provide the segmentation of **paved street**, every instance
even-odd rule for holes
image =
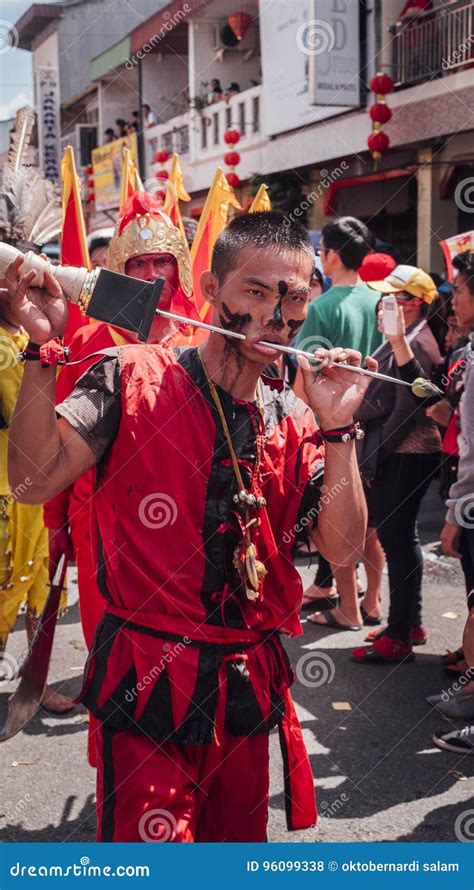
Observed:
[[[431,558],[427,549],[424,593],[426,624],[430,633],[428,645],[417,650],[415,663],[403,666],[383,667],[354,665],[349,658],[350,649],[361,642],[362,634],[326,631],[304,624],[304,636],[290,642],[288,648],[293,663],[312,686],[295,683],[294,693],[314,771],[321,817],[317,829],[287,834],[285,827],[281,761],[277,736],[272,734],[272,778],[269,835],[270,841],[456,841],[455,820],[472,807],[474,758],[462,758],[437,750],[430,739],[435,728],[451,725],[433,713],[425,701],[425,696],[448,686],[437,655],[459,644],[465,617],[465,594],[458,566],[451,560]],[[94,773],[85,760],[87,725],[85,712],[79,709],[72,715],[56,719],[41,712],[24,732],[0,747],[3,798],[0,810],[0,840],[21,842],[94,840]],[[85,652],[79,620],[73,569],[71,588],[71,607],[58,626],[51,672],[51,680],[69,694],[78,693]],[[423,541],[434,540],[439,530],[439,508],[434,494],[424,506]],[[9,652],[18,657],[24,647],[25,636],[22,619],[9,643]],[[5,683],[0,686],[0,717],[4,720],[8,695],[13,687]],[[302,575],[307,582],[314,570],[301,566]]]

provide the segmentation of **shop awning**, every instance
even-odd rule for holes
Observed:
[[[326,191],[324,203],[324,214],[328,215],[337,213],[337,203],[338,193],[342,190],[352,186],[356,186],[384,181],[409,176],[417,172],[417,167],[413,165],[408,166],[385,171],[381,171],[357,177],[334,181],[330,184]]]
[[[126,37],[90,61],[90,77],[92,81],[99,80],[116,68],[124,64],[129,59],[131,54],[130,45],[130,38],[128,34]]]
[[[25,49],[31,51],[33,42],[50,23],[52,21],[61,17],[63,9],[62,4],[48,3],[33,3],[14,25],[14,33],[18,34],[18,48]],[[15,41],[12,45],[16,45]]]

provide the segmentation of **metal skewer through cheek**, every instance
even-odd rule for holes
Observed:
[[[423,378],[418,378],[412,383],[377,372],[343,363],[329,363],[316,359],[313,353],[277,343],[261,340],[258,344],[289,354],[305,357],[320,368],[324,366],[331,367],[337,366],[339,368],[367,376],[372,378],[384,380],[391,383],[409,387],[415,395],[421,398],[436,396],[443,396],[443,392],[430,381]],[[156,309],[157,314],[175,321],[221,334],[225,336],[242,340],[246,339],[245,335],[200,321],[190,319],[164,310]]]

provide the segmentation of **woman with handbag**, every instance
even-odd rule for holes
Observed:
[[[426,635],[421,624],[421,594],[423,559],[417,527],[417,519],[422,500],[439,465],[441,453],[441,436],[434,420],[426,415],[426,402],[414,396],[408,387],[395,386],[380,380],[372,382],[357,417],[366,429],[365,447],[360,457],[361,472],[367,483],[367,496],[369,511],[369,526],[376,529],[386,557],[389,577],[390,603],[388,626],[373,637],[372,646],[353,649],[352,658],[358,662],[398,662],[413,659],[412,643],[425,641]],[[438,294],[433,281],[423,270],[408,266],[398,266],[384,281],[371,283],[372,287],[383,294],[395,294],[397,303],[398,334],[386,336],[386,342],[374,354],[383,373],[412,382],[421,372],[428,380],[441,362],[439,347],[427,321],[430,306]],[[382,311],[378,311],[379,325],[383,331]]]

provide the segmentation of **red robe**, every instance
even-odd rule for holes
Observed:
[[[292,676],[280,637],[300,633],[301,580],[291,557],[296,535],[317,519],[324,450],[311,410],[278,380],[263,378],[266,438],[262,440],[258,408],[219,391],[246,487],[266,500],[253,527],[254,545],[267,570],[257,600],[249,600],[235,566],[233,553],[241,541],[245,511],[235,500],[236,482],[225,438],[195,348],[177,352],[150,346],[126,346],[103,359],[83,377],[71,398],[57,410],[96,452],[98,460],[94,510],[94,544],[99,588],[107,603],[104,619],[98,628],[86,670],[82,700],[101,723],[98,782],[99,840],[144,841],[140,826],[146,811],[156,807],[172,814],[174,840],[202,839],[264,840],[268,789],[268,731],[278,724],[284,759],[288,827],[310,827],[316,819],[312,773],[289,692]],[[248,798],[260,813],[252,824],[235,816],[228,795],[237,795],[241,768],[262,777]],[[212,792],[216,814],[227,811],[226,824],[204,814],[204,803],[196,789],[208,788],[210,775],[216,778]],[[166,763],[174,764],[172,778]]]

